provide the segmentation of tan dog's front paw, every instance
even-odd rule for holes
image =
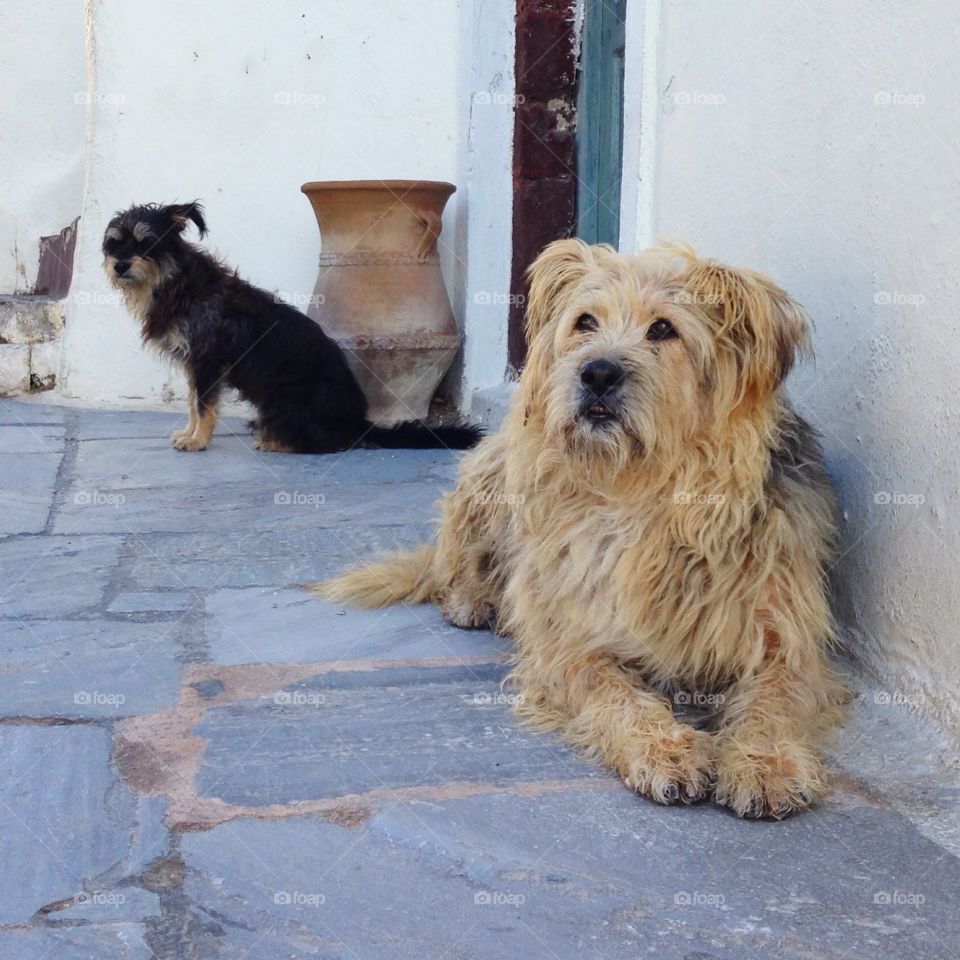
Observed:
[[[708,795],[712,780],[713,755],[711,735],[684,724],[675,724],[671,727],[645,734],[639,750],[632,749],[623,780],[630,789],[661,804],[692,803],[703,799]]]
[[[826,789],[826,774],[821,762],[808,747],[790,742],[757,744],[732,738],[722,746],[717,766],[717,780],[714,792],[715,801],[730,808],[741,817],[756,819],[783,819],[811,805]]]
[[[191,428],[182,428],[172,432],[169,439],[175,444],[179,441],[181,441],[191,436],[193,432]]]
[[[173,438],[173,445],[178,451],[191,452],[202,451],[207,448],[208,442],[191,435],[186,435]]]

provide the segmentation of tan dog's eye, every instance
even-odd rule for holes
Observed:
[[[578,332],[591,332],[598,330],[598,323],[595,317],[589,314],[582,314],[577,320],[574,326],[574,330]]]
[[[672,324],[667,319],[659,318],[649,327],[646,335],[648,340],[657,342],[677,337],[678,335]]]

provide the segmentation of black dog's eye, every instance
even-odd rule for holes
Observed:
[[[577,320],[573,328],[579,332],[591,332],[598,329],[598,323],[595,317],[589,314],[582,314]]]
[[[677,337],[678,335],[672,324],[667,319],[659,318],[649,327],[646,335],[648,340],[657,342]]]

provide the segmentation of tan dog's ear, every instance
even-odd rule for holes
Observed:
[[[731,407],[747,399],[762,399],[770,396],[784,380],[799,355],[809,352],[811,323],[803,308],[770,279],[752,270],[734,268],[708,261],[692,259],[683,281],[692,300],[717,319],[719,325],[716,334],[719,351],[735,360],[740,383],[731,390]]]
[[[529,294],[526,312],[526,337],[529,344],[550,318],[562,301],[564,290],[584,277],[594,262],[590,246],[581,240],[573,238],[554,241],[547,245],[528,269],[526,274],[529,285]]]

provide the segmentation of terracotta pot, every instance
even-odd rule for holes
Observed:
[[[442,227],[441,215],[447,200],[456,188],[450,183],[423,181],[323,181],[306,183],[301,188],[313,206],[321,234],[319,273],[308,313],[342,348],[369,402],[369,419],[381,424],[426,417],[433,394],[457,353],[460,338],[441,274],[437,243]]]

